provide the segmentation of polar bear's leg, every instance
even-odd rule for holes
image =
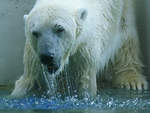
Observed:
[[[139,48],[138,39],[136,38],[131,38],[129,37],[125,42],[122,48],[119,50],[117,55],[116,56],[114,65],[115,75],[113,77],[113,82],[114,86],[122,88],[124,88],[136,90],[143,90],[141,89],[147,90],[148,88],[148,84],[145,78],[142,74],[142,64],[139,58]]]
[[[96,78],[96,74],[92,74],[90,78],[89,85],[89,90],[90,94],[92,97],[96,95],[97,93],[97,85]]]
[[[39,63],[34,54],[34,52],[29,42],[28,41],[27,39],[25,46],[24,55],[24,73],[20,78],[20,79],[16,81],[14,90],[13,91],[11,95],[11,97],[21,97],[27,95],[27,92],[29,92],[29,90],[33,87],[35,82],[37,79],[40,72],[40,68],[39,65],[40,67]]]
[[[147,90],[148,88],[148,84],[145,77],[142,74],[142,67],[143,65],[139,57],[140,57],[139,41],[138,38],[135,25],[135,17],[133,8],[135,4],[135,1],[133,0],[128,0],[124,2],[124,9],[121,20],[121,24],[120,28],[122,35],[122,37],[121,37],[124,41],[122,46],[117,53],[116,56],[114,63],[114,66],[115,74],[113,77],[113,83],[115,86],[123,88],[124,87],[128,89],[139,90],[143,90],[141,89]]]
[[[87,97],[94,97],[96,95],[97,91],[96,75],[95,73],[90,74],[92,73],[89,74],[88,72],[88,76],[86,75],[84,76],[83,74],[81,78],[80,77],[80,82],[81,86],[79,88],[79,95],[81,95],[81,97],[84,97],[82,98]]]
[[[23,75],[24,76],[21,76],[19,80],[16,81],[14,90],[13,91],[11,94],[11,97],[22,97],[26,95],[28,91],[32,88],[33,84],[32,79],[29,78]]]

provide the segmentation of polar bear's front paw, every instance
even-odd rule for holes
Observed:
[[[127,72],[129,73],[123,73],[119,75],[114,77],[113,80],[113,85],[116,87],[121,88],[125,88],[129,90],[131,89],[136,90],[147,90],[148,88],[148,84],[144,76],[139,74],[137,74],[130,72],[131,73]]]

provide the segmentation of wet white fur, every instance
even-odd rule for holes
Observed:
[[[68,64],[70,68],[73,72],[78,70],[78,74],[81,76],[80,80],[82,84],[80,90],[82,94],[83,89],[87,89],[90,95],[95,95],[97,90],[96,79],[96,75],[100,74],[99,72],[103,70],[107,66],[110,61],[114,63],[114,67],[120,67],[116,69],[116,73],[117,72],[122,69],[122,68],[126,63],[134,69],[138,73],[137,75],[133,73],[134,77],[133,81],[129,80],[130,77],[125,77],[130,75],[132,79],[132,71],[126,67],[128,75],[124,75],[124,79],[122,76],[118,81],[117,77],[114,84],[120,85],[122,88],[122,85],[129,89],[135,89],[136,85],[138,90],[144,83],[144,88],[147,89],[147,83],[144,77],[138,69],[136,68],[134,63],[128,61],[124,62],[124,60],[120,60],[120,65],[115,66],[116,59],[121,59],[122,56],[127,58],[134,55],[133,61],[138,63],[137,67],[141,68],[141,63],[138,56],[138,39],[135,26],[135,21],[134,16],[133,5],[135,4],[134,0],[62,0],[64,1],[58,0],[38,0],[36,4],[32,10],[29,15],[35,10],[42,7],[45,8],[50,4],[54,6],[56,5],[62,7],[66,9],[76,18],[77,14],[75,12],[80,9],[84,9],[87,11],[87,15],[84,21],[79,24],[81,24],[79,34],[75,34],[78,36],[76,41],[74,43],[72,49],[64,62],[64,66]],[[28,57],[25,56],[24,62],[27,70],[32,68],[32,71],[28,72],[25,71],[23,77],[17,81],[14,91],[12,92],[12,96],[18,97],[26,94],[29,90],[23,91],[25,86],[27,90],[34,82],[34,81],[38,81],[38,74],[41,70],[39,66],[35,66],[34,64],[38,65],[39,61],[34,57],[32,62],[30,55],[34,56],[34,53],[30,44],[27,38],[25,53]],[[129,49],[128,49],[120,55],[118,52],[125,50],[121,48],[124,46],[128,48],[128,46],[132,48],[132,46],[135,47],[134,44],[137,45],[135,54],[131,53]],[[38,70],[36,73],[37,77],[33,78],[34,70]],[[72,65],[69,64],[74,61],[78,61]],[[127,85],[125,84],[131,84],[131,88]],[[134,42],[130,44],[126,42]],[[27,63],[32,65],[26,65]],[[28,39],[28,35],[26,33],[27,37]],[[24,80],[21,79],[24,77]],[[65,15],[65,13],[61,15]],[[62,71],[64,71],[62,67]],[[119,74],[119,76],[123,74]],[[124,82],[121,81],[126,81]]]

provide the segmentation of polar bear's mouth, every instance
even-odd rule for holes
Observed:
[[[48,72],[51,74],[56,72],[59,68],[55,66],[47,66]]]
[[[43,65],[47,68],[47,70],[50,74],[55,73],[59,68],[59,64],[58,66],[54,59],[54,57],[43,54],[41,55],[40,56],[40,60]]]

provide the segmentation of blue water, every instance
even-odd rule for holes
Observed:
[[[119,89],[104,89],[106,90],[101,90],[99,94],[95,99],[91,99],[85,98],[81,100],[79,100],[77,96],[71,97],[67,97],[63,100],[60,95],[56,97],[47,98],[43,96],[39,98],[34,96],[29,97],[27,98],[13,99],[9,99],[5,97],[9,93],[5,91],[0,91],[1,98],[0,99],[0,113],[12,113],[14,110],[14,113],[23,113],[28,110],[32,110],[30,112],[32,113],[36,111],[36,112],[41,113],[49,112],[56,113],[150,113],[150,91],[145,91],[141,92],[135,91],[130,91]]]

